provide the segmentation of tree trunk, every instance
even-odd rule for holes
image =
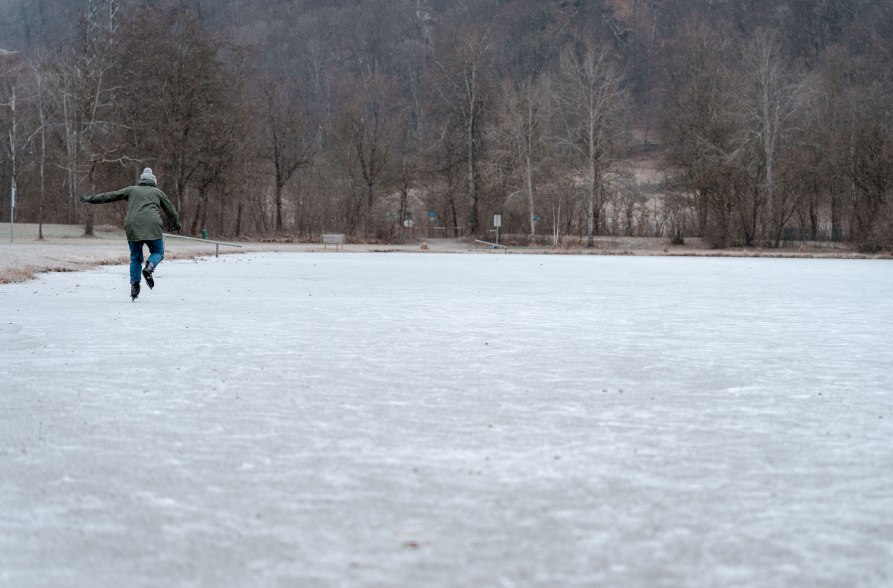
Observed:
[[[85,236],[92,237],[94,236],[94,230],[95,214],[92,206],[88,206],[86,209],[85,232]],[[96,164],[95,162],[91,162],[87,177],[87,185],[89,188],[91,194],[95,193],[94,173]]]
[[[476,236],[478,229],[478,199],[476,182],[475,177],[475,153],[473,136],[469,133],[467,139],[467,151],[468,163],[467,176],[468,194],[470,210],[469,217],[469,233]]]
[[[597,229],[596,224],[595,197],[597,177],[598,172],[595,151],[596,147],[595,143],[596,135],[596,122],[593,116],[594,114],[590,108],[589,116],[588,139],[588,167],[587,171],[589,176],[587,184],[588,193],[587,210],[587,247],[591,249],[594,245],[594,234]]]
[[[283,229],[282,210],[282,195],[283,187],[280,178],[277,177],[275,187],[275,216],[276,214],[275,223],[276,231],[280,233]],[[278,177],[278,168],[277,170],[277,175]]]
[[[830,198],[831,228],[831,232],[830,239],[835,242],[839,240],[840,232],[839,204],[836,194],[832,193]]]
[[[590,177],[588,182],[587,214],[587,247],[594,247],[594,235],[597,231],[597,211],[596,207],[597,175],[598,171],[593,155],[590,155],[589,164]]]
[[[17,182],[17,161],[18,157],[17,148],[17,127],[15,86],[13,84],[11,92],[11,100],[9,104],[11,112],[11,127],[8,134],[9,144],[9,150],[11,158],[10,202],[10,240],[12,243],[15,217]]]
[[[206,212],[207,190],[203,187],[199,189],[199,195],[197,207],[191,225],[191,229],[190,233],[194,235],[199,233],[199,229],[206,229],[205,223],[206,217]]]
[[[207,202],[207,190],[203,189],[200,194],[200,202],[199,206],[201,211],[200,216],[200,225],[203,229],[207,229],[207,213],[208,209]]]
[[[46,181],[45,174],[46,152],[46,124],[44,107],[43,102],[43,92],[41,84],[41,79],[38,75],[38,86],[39,114],[41,138],[40,150],[39,169],[40,186],[39,189],[39,204],[38,221],[39,229],[38,240],[44,240],[43,228],[45,209],[45,185]]]
[[[472,236],[477,234],[479,226],[479,208],[476,180],[476,142],[475,138],[476,132],[477,97],[476,92],[476,70],[472,66],[471,79],[469,85],[470,91],[466,129],[467,169],[467,178],[469,205],[469,232]]]
[[[526,158],[525,177],[528,200],[528,218],[530,225],[530,230],[529,239],[531,243],[535,243],[536,237],[535,224],[536,226],[535,215],[535,208],[533,182],[530,156],[528,155]]]

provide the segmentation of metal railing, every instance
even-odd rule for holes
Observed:
[[[504,245],[477,239],[475,239],[475,245],[482,245],[487,247],[491,249],[501,249],[506,251],[504,252],[508,252],[508,247]]]
[[[203,243],[214,244],[215,246],[215,257],[219,257],[219,249],[220,245],[241,248],[243,245],[240,245],[224,242],[185,236],[163,233],[163,237],[171,238],[189,240],[198,241]]]

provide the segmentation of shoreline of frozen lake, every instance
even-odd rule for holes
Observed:
[[[816,243],[804,248],[750,248],[710,249],[701,238],[688,238],[685,244],[673,245],[662,238],[602,236],[595,240],[592,248],[566,242],[559,248],[543,245],[516,246],[497,250],[485,244],[467,239],[427,239],[419,233],[419,241],[397,244],[365,243],[349,243],[341,250],[353,253],[414,252],[427,254],[438,253],[521,254],[588,255],[641,255],[668,256],[857,259],[892,260],[891,253],[862,254],[843,243]],[[15,240],[11,242],[0,239],[0,284],[27,282],[42,273],[80,271],[100,266],[127,263],[129,254],[123,230],[117,227],[96,226],[96,237],[84,237],[82,225],[44,224],[44,240],[38,240],[38,224],[16,224]],[[219,248],[220,254],[236,254],[252,252],[303,253],[308,252],[335,252],[334,248],[318,242],[292,241],[288,238],[260,242],[239,240],[237,248],[225,246]],[[183,234],[165,238],[166,260],[195,258],[208,255],[216,248],[212,241],[203,242],[178,238]],[[9,234],[9,224],[0,222],[0,234]]]
[[[893,581],[893,397],[893,273],[883,260],[380,254],[256,254],[162,263],[154,289],[129,302],[126,265],[42,276],[31,282],[0,286],[0,580],[3,586],[338,585],[365,586],[879,586]]]

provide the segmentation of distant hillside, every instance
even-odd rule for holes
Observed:
[[[143,166],[152,165],[192,233],[211,226],[216,234],[261,233],[309,238],[332,229],[366,239],[400,240],[408,223],[435,217],[449,234],[485,235],[493,214],[504,214],[504,230],[538,240],[544,235],[657,235],[677,240],[694,235],[716,246],[778,244],[805,238],[850,241],[867,250],[890,246],[893,173],[893,3],[870,0],[439,0],[0,0],[0,136],[5,150],[0,162],[0,194],[18,193],[16,213],[24,220],[73,223],[118,222],[119,209],[80,207],[77,195],[131,182]],[[9,207],[0,207],[0,220],[9,216]]]

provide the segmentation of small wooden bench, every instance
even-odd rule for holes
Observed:
[[[345,242],[345,234],[323,234],[322,237],[324,248],[326,250],[328,245],[334,245],[337,252],[339,248],[343,250],[343,246]]]

